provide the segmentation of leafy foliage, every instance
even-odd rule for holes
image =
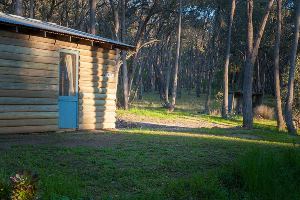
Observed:
[[[23,171],[21,172],[16,174],[15,176],[11,177],[12,189],[11,200],[33,200],[37,198],[37,184],[38,178],[36,174],[33,174],[27,171]]]

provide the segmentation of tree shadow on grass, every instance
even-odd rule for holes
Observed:
[[[217,127],[207,128],[205,127],[201,128],[193,128],[181,126],[173,125],[167,125],[145,122],[133,122],[135,123],[129,122],[122,123],[124,124],[118,124],[117,127],[123,131],[134,132],[136,133],[141,132],[141,133],[148,132],[152,132],[152,133],[156,132],[161,135],[168,134],[172,133],[173,136],[180,136],[188,134],[189,136],[193,137],[193,134],[195,137],[204,135],[211,136],[222,137],[251,140],[263,141],[276,142],[280,142],[296,144],[300,144],[300,137],[290,136],[285,132],[280,132],[276,130],[273,126],[269,125],[262,126],[258,126],[251,130],[242,128],[241,126],[235,126],[224,128]]]

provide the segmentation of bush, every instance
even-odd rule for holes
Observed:
[[[15,176],[11,177],[12,190],[11,197],[12,200],[32,200],[36,199],[37,194],[37,185],[38,179],[37,175],[27,171],[23,171],[21,172],[16,174]]]
[[[23,171],[19,173],[18,173],[14,176],[9,178],[11,179],[10,184],[4,182],[4,181],[0,182],[0,200],[9,200],[7,199],[16,200],[32,200],[37,199],[37,187],[38,179],[36,174],[33,174],[27,171]]]
[[[221,110],[219,109],[215,109],[211,110],[209,114],[212,116],[220,116],[221,114]]]
[[[274,109],[274,108],[269,107],[265,105],[259,105],[261,106],[257,106],[254,110],[254,112],[255,118],[262,119],[274,119],[275,114]]]

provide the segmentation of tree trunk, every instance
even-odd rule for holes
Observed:
[[[90,8],[90,27],[89,27],[90,29],[90,33],[95,35],[96,33],[96,0],[90,0],[90,6],[89,4]]]
[[[170,45],[169,48],[170,48],[168,52],[168,60],[167,64],[168,64],[167,68],[166,79],[165,96],[166,100],[166,104],[169,104],[169,92],[170,80],[171,76],[172,62],[172,45],[170,41]]]
[[[23,5],[23,0],[16,0],[15,3],[15,14],[21,16],[23,15],[23,7],[22,3]]]
[[[288,90],[287,99],[285,107],[285,117],[287,128],[290,134],[295,135],[297,134],[297,131],[293,122],[293,112],[292,112],[294,100],[294,95],[295,75],[296,61],[298,45],[299,37],[300,17],[300,0],[296,0],[295,2],[297,7],[296,12],[295,26],[294,39],[291,55],[290,64],[289,77],[288,86]]]
[[[35,0],[30,0],[30,18],[34,18],[34,12],[35,4]]]
[[[224,92],[223,105],[222,116],[223,118],[227,118],[228,116],[228,103],[229,83],[228,79],[229,79],[228,75],[229,71],[230,55],[231,47],[231,41],[232,29],[234,14],[235,14],[236,2],[235,0],[232,0],[231,11],[229,20],[228,31],[227,45],[226,52],[226,56],[224,70]]]
[[[123,102],[123,106],[125,110],[128,110],[129,106],[129,93],[128,76],[128,72],[126,56],[127,55],[126,51],[122,51],[122,59],[123,63],[122,67],[123,81]],[[122,9],[122,13],[121,28],[121,38],[122,42],[126,42],[125,38],[126,32],[126,23],[125,19],[126,9],[126,0],[122,0],[122,6],[121,4]]]
[[[212,89],[213,75],[213,71],[211,68],[208,73],[208,78],[207,93],[205,105],[205,112],[206,114],[210,114],[211,100]]]
[[[155,81],[156,79],[155,78],[155,74],[153,61],[151,61],[150,68],[150,88],[151,92],[154,92],[156,87],[154,86],[156,85]]]
[[[253,15],[253,0],[247,0],[247,25],[248,29],[247,34],[247,51],[246,60],[243,79],[243,127],[249,129],[253,129],[253,107],[252,103],[253,83],[253,73],[254,65],[256,61],[258,52],[265,28],[274,0],[270,0],[265,11],[262,21],[259,28],[257,38],[253,44],[253,23],[252,19]]]
[[[126,110],[128,110],[129,106],[129,101],[128,92],[129,94],[128,87],[128,73],[126,57],[127,54],[126,51],[122,51],[122,60],[123,64],[122,64],[123,86],[123,108]]]
[[[172,97],[171,101],[171,105],[172,109],[174,109],[176,102],[177,89],[178,79],[179,64],[180,60],[180,56],[181,40],[182,22],[182,2],[183,1],[179,0],[179,7],[180,5],[179,14],[178,32],[177,39],[177,45],[176,54],[175,65],[173,77]]]
[[[283,130],[284,126],[284,122],[282,108],[281,94],[280,77],[280,48],[281,38],[282,28],[281,30],[282,24],[282,0],[277,0],[277,22],[276,39],[274,55],[274,74],[275,88],[276,104],[276,108],[277,124],[278,130]]]

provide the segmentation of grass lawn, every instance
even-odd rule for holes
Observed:
[[[146,102],[137,102],[136,108],[126,112],[133,115],[146,115],[159,119],[169,118],[180,119],[189,118],[205,120],[209,122],[228,124],[233,128],[223,129],[219,128],[207,129],[188,129],[184,131],[177,130],[171,131],[147,128],[124,129],[116,131],[82,136],[90,137],[91,141],[101,140],[103,136],[110,138],[120,138],[119,142],[106,145],[92,146],[79,144],[72,146],[56,145],[52,143],[33,145],[15,145],[9,148],[0,149],[0,182],[7,184],[10,176],[19,171],[24,169],[36,172],[39,176],[39,194],[42,199],[178,199],[300,199],[300,161],[299,138],[289,136],[285,133],[275,132],[273,121],[256,121],[256,129],[251,131],[238,129],[233,127],[240,125],[241,119],[237,117],[230,120],[223,120],[218,117],[213,117],[197,114],[196,110],[185,110],[183,104],[181,110],[170,114],[152,104],[151,110]],[[59,143],[70,138],[73,134],[53,134]],[[118,115],[125,115],[125,111],[119,111]],[[0,144],[4,141],[5,137],[0,137]],[[254,137],[242,137],[250,135]]]

